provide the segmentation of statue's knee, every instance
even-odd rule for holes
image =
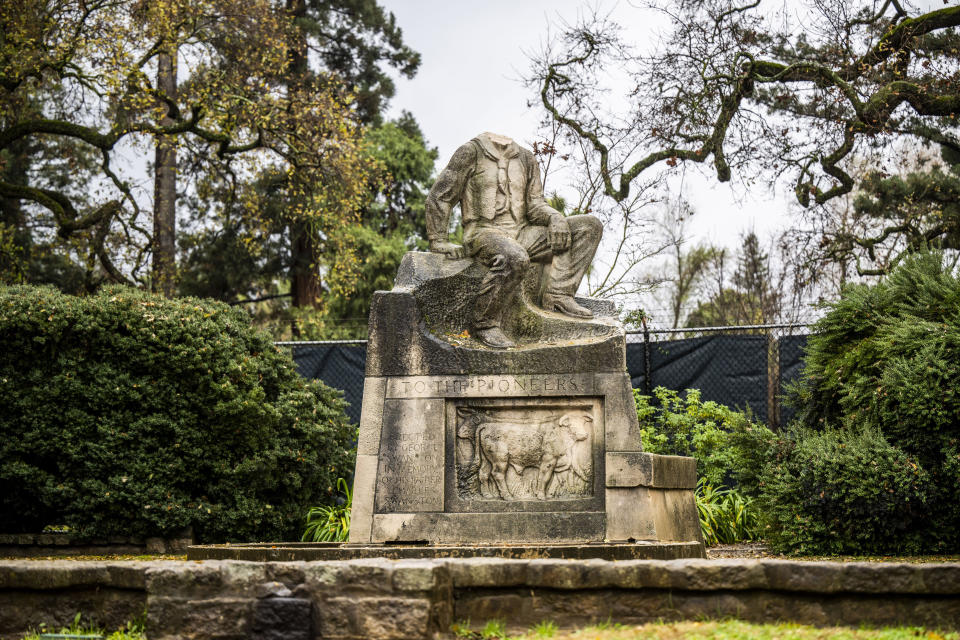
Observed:
[[[530,265],[530,259],[526,251],[519,247],[518,248],[502,253],[504,269],[509,275],[522,275]]]
[[[585,215],[583,222],[585,231],[592,237],[598,237],[602,234],[603,228],[603,223],[597,217],[590,215]]]

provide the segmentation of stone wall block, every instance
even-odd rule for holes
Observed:
[[[449,583],[449,575],[444,567],[428,560],[408,560],[397,562],[393,570],[393,590],[400,592],[427,592],[439,588],[444,580]]]
[[[930,593],[955,595],[960,594],[960,563],[946,563],[942,564],[934,564],[916,567],[917,572],[922,576],[926,590]]]
[[[526,585],[533,587],[544,587],[570,590],[607,587],[613,575],[608,571],[610,564],[607,560],[583,560],[579,561],[557,560],[531,560],[527,568],[527,576]]]
[[[280,583],[289,589],[293,588],[297,585],[302,584],[306,579],[306,574],[305,570],[308,565],[303,562],[272,562],[267,565],[265,574],[267,579],[273,582]]]
[[[312,602],[308,599],[285,597],[267,597],[257,601],[253,611],[250,640],[312,640]]]
[[[898,564],[882,566],[870,563],[850,563],[842,566],[842,575],[841,582],[843,591],[867,593],[922,593],[925,589],[923,577],[914,566],[907,564]]]
[[[451,562],[446,565],[452,580],[453,587],[458,589],[476,587],[513,587],[527,584],[527,571],[530,560],[507,560],[496,558],[466,558]]]
[[[606,494],[607,523],[605,537],[606,541],[648,540],[653,541],[658,539],[658,533],[654,516],[654,507],[650,498],[650,491],[645,487],[634,487],[629,488],[619,487],[607,487]],[[607,454],[608,462],[611,456]]]
[[[841,575],[836,564],[828,562],[809,562],[799,563],[786,560],[764,560],[762,563],[770,588],[785,591],[803,591],[827,593],[833,593],[842,590]]]
[[[145,573],[146,588],[149,593],[165,597],[197,598],[216,597],[226,594],[255,598],[258,585],[269,581],[266,564],[254,562],[222,561],[208,561],[203,563],[174,562],[167,564],[150,566]]]
[[[640,486],[652,486],[654,481],[653,455],[641,452],[613,451],[608,450],[606,454],[606,487],[611,488],[615,487],[630,488]]]
[[[249,640],[249,623],[253,612],[255,600],[248,598],[222,598],[201,599],[154,596],[150,594],[147,601],[147,627],[149,631],[150,640],[178,640],[187,639],[220,640]]]
[[[610,569],[611,576],[610,583],[612,587],[624,589],[666,588],[671,586],[671,578],[663,562],[642,560],[616,562]]]
[[[334,597],[318,603],[318,613],[316,617],[321,638],[343,640],[411,640],[431,638],[437,629],[433,628],[430,600],[414,598]]]
[[[671,588],[696,591],[739,590],[764,589],[769,587],[765,571],[761,562],[746,560],[718,560],[687,559],[667,562]]]

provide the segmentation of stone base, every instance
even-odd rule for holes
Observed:
[[[202,545],[190,546],[187,555],[187,560],[239,560],[264,562],[287,561],[322,561],[376,558],[393,560],[410,559],[472,558],[530,559],[557,559],[580,560],[592,559],[615,560],[667,560],[705,557],[703,544],[695,542],[653,543],[542,545],[525,544],[505,545],[500,544],[454,545],[364,545],[344,543],[269,543]]]
[[[687,543],[703,551],[694,495],[696,472],[694,459],[643,453],[630,378],[625,371],[625,333],[610,303],[577,299],[596,313],[593,319],[575,319],[539,308],[533,287],[523,289],[504,320],[504,329],[519,345],[506,351],[486,348],[468,337],[471,294],[481,286],[486,269],[470,260],[447,260],[443,255],[412,252],[404,256],[393,291],[376,293],[372,300],[366,374],[358,442],[350,542],[367,545],[379,543],[453,545],[491,544],[574,545],[620,542]]]

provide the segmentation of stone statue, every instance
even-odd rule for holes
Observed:
[[[531,151],[521,148],[511,138],[487,132],[479,135],[459,148],[430,191],[426,203],[426,221],[430,250],[454,259],[468,256],[487,267],[488,271],[477,293],[470,324],[470,336],[489,347],[503,349],[516,346],[501,330],[504,312],[519,289],[525,271],[531,262],[547,263],[541,307],[577,318],[592,318],[594,313],[576,302],[573,297],[594,256],[601,237],[602,223],[591,215],[564,216],[545,202],[537,163]],[[448,233],[451,211],[457,203],[461,204],[464,246],[450,243]]]

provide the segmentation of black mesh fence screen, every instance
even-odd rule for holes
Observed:
[[[800,375],[802,354],[807,335],[783,335],[803,328],[780,325],[747,329],[733,327],[705,330],[649,331],[646,337],[641,333],[627,335],[626,362],[633,387],[647,394],[659,385],[673,390],[700,389],[703,400],[710,400],[743,410],[749,409],[757,419],[775,428],[787,422],[794,414],[780,403],[783,384]],[[307,378],[320,379],[328,385],[343,391],[348,404],[347,413],[351,420],[359,423],[366,357],[365,342],[325,342],[277,343],[291,349],[300,374]]]
[[[643,342],[632,342],[627,344],[627,368],[630,373],[633,387],[646,393],[658,386],[674,390],[700,389],[704,401],[713,401],[743,410],[749,409],[759,421],[768,422],[768,338],[764,335],[741,335],[716,334],[699,337]],[[643,360],[649,355],[650,381],[646,379],[647,368]]]
[[[349,405],[345,411],[353,423],[359,423],[362,402],[366,355],[366,346],[365,342],[349,343],[334,342],[323,344],[311,343],[278,343],[279,345],[291,348],[294,361],[300,374],[309,379],[319,379],[329,386],[343,391],[345,400]]]
[[[779,338],[779,366],[781,381],[781,392],[784,384],[795,380],[802,374],[802,360],[808,339],[808,335],[792,335]],[[792,408],[782,405],[780,411],[780,425],[786,425],[793,419],[796,413]]]

